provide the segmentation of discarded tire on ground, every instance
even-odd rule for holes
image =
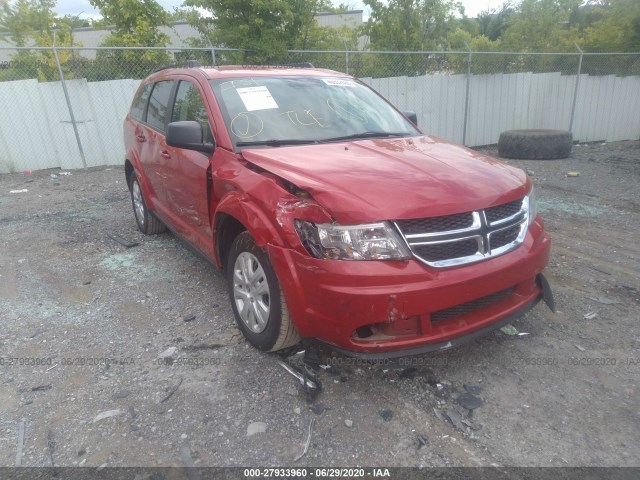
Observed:
[[[499,156],[504,158],[525,159],[556,159],[567,158],[571,152],[572,144],[572,136],[571,132],[559,130],[553,130],[532,129],[528,130],[513,130],[502,132],[499,137],[498,148]]]

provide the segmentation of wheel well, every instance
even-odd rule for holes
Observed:
[[[125,162],[125,176],[127,185],[130,190],[131,188],[131,183],[130,179],[133,172],[133,166],[131,162],[127,159]]]
[[[247,230],[246,227],[235,218],[226,214],[220,214],[216,222],[216,243],[218,256],[221,266],[221,270],[225,271],[227,264],[229,252],[234,239],[243,231]]]

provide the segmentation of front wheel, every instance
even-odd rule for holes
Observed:
[[[245,338],[256,348],[263,351],[276,351],[299,343],[300,338],[290,318],[287,306],[276,276],[265,252],[256,245],[254,240],[248,232],[244,231],[237,236],[232,244],[226,271],[229,292],[236,321]]]

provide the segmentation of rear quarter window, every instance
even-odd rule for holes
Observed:
[[[142,121],[149,96],[153,87],[153,84],[148,84],[143,88],[139,90],[132,103],[130,114],[135,120]]]

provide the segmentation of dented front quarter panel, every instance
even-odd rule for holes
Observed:
[[[226,151],[220,162],[216,162],[219,166],[214,168],[213,181],[214,203],[217,204],[214,215],[213,224],[217,225],[216,218],[223,214],[232,216],[245,226],[260,247],[275,246],[294,249],[302,253],[306,253],[294,228],[294,220],[298,219],[321,223],[332,222],[330,214],[312,199],[296,197],[285,189],[278,177],[268,172],[255,169],[240,156]]]

